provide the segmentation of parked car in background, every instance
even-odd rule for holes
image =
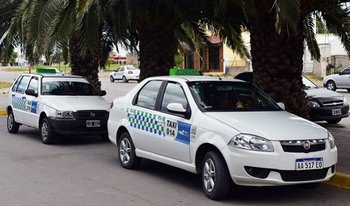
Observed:
[[[346,99],[343,95],[333,91],[328,90],[324,88],[320,88],[310,80],[304,76],[303,77],[304,90],[307,94],[307,97],[309,101],[310,111],[310,117],[312,121],[326,121],[331,124],[335,124],[341,121],[341,119],[349,116],[348,111],[349,113],[349,105],[346,100]],[[244,72],[237,75],[234,79],[240,79],[245,81],[252,82],[252,78],[253,72]]]
[[[141,70],[131,65],[125,65],[127,66],[122,66],[117,69],[114,71],[110,73],[110,81],[113,82],[116,80],[121,80],[126,83],[127,82],[130,80],[134,80],[138,81],[139,79],[140,71]]]
[[[337,74],[329,75],[324,77],[323,82],[324,87],[325,87],[330,90],[336,91],[338,89],[347,89],[348,92],[350,92],[350,66],[344,69]]]
[[[332,177],[335,173],[337,158],[337,149],[335,145],[333,136],[324,128],[314,123],[285,111],[281,108],[283,104],[276,103],[271,98],[251,84],[239,80],[202,76],[162,76],[145,79],[125,96],[114,99],[111,105],[108,127],[109,138],[117,147],[119,159],[121,166],[127,169],[136,169],[140,163],[141,158],[149,159],[177,167],[201,175],[202,187],[205,194],[212,199],[222,199],[227,197],[233,184],[249,186],[273,186],[299,184],[306,184],[313,186]]]
[[[109,113],[109,105],[101,96],[106,95],[105,91],[99,92],[84,78],[80,76],[66,76],[53,74],[23,74],[18,77],[11,88],[9,93],[7,111],[8,115],[7,120],[7,128],[9,133],[17,133],[21,125],[29,126],[40,130],[41,137],[44,144],[54,144],[59,135],[70,134],[95,134],[105,138],[107,135],[107,121]]]

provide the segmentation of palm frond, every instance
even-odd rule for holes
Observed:
[[[303,23],[306,36],[305,38],[307,45],[312,57],[317,60],[319,61],[320,59],[320,51],[315,35],[314,29],[315,25],[314,24],[314,20],[312,15],[307,15]]]

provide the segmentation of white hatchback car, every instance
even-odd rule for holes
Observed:
[[[125,83],[129,81],[130,80],[134,80],[138,81],[139,79],[140,71],[141,70],[131,65],[125,65],[127,66],[122,66],[117,69],[114,71],[110,73],[110,81],[113,82],[116,80],[121,80]]]
[[[48,75],[38,74],[23,74],[18,77],[11,88],[9,93],[7,111],[8,115],[7,122],[7,128],[10,133],[17,133],[21,124],[40,129],[41,137],[43,143],[48,144],[54,143],[59,134],[96,134],[107,138],[107,121],[109,113],[109,104],[101,96],[106,94],[105,90],[99,94],[95,89],[85,78],[78,76],[65,76],[52,74]]]
[[[228,195],[233,182],[238,185],[255,186],[263,186],[301,184],[309,184],[316,185],[320,182],[330,179],[335,173],[335,166],[337,162],[337,148],[331,134],[324,128],[314,123],[285,111],[267,95],[250,84],[239,80],[232,80],[213,77],[190,76],[180,77],[156,77],[145,79],[125,96],[116,99],[112,102],[108,124],[108,131],[110,140],[117,145],[120,164],[125,168],[132,169],[138,166],[141,158],[150,159],[180,168],[194,173],[201,174],[204,193],[211,199],[222,199]]]
[[[347,89],[348,92],[350,92],[350,66],[344,69],[337,74],[335,74],[329,75],[324,77],[323,82],[324,87],[328,88],[327,89],[335,91],[335,90],[340,89]]]

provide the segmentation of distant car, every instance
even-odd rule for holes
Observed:
[[[140,71],[141,70],[131,65],[126,65],[128,66],[122,66],[117,69],[113,72],[111,72],[110,77],[110,81],[113,82],[116,80],[121,80],[126,83],[127,82],[130,80],[134,80],[138,81],[139,79]]]
[[[347,89],[348,92],[350,92],[350,66],[344,69],[337,74],[329,75],[324,77],[323,82],[324,87],[328,88],[327,89],[335,91],[335,90],[340,89]]]
[[[59,135],[68,134],[95,134],[103,137],[107,137],[107,121],[109,113],[109,105],[101,96],[106,95],[105,91],[99,92],[84,78],[80,76],[67,76],[52,74],[22,74],[16,80],[11,88],[9,93],[7,111],[8,115],[7,122],[7,128],[9,133],[17,133],[19,129],[20,125],[26,125],[40,130],[41,137],[44,144],[54,144]]]
[[[108,127],[109,139],[117,146],[119,161],[122,167],[129,169],[135,169],[139,165],[141,158],[149,159],[177,167],[201,175],[203,192],[211,199],[223,199],[229,194],[232,183],[249,186],[272,186],[298,184],[308,184],[315,187],[319,182],[329,180],[335,173],[335,167],[337,160],[337,150],[332,135],[323,127],[281,109],[282,105],[275,102],[259,89],[249,83],[237,80],[214,77],[196,76],[162,76],[145,79],[125,96],[114,99],[111,105]]]
[[[307,97],[309,101],[310,111],[310,117],[312,121],[326,121],[331,124],[335,124],[341,121],[341,119],[349,116],[348,112],[349,110],[349,105],[346,100],[344,96],[336,92],[328,90],[324,88],[320,88],[316,85],[310,80],[303,75],[303,81],[305,92],[307,93]],[[245,81],[252,82],[252,78],[253,72],[244,72],[237,75],[234,79],[240,79]]]

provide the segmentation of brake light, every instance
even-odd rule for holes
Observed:
[[[112,109],[114,105],[114,104],[113,100],[110,105],[110,109]]]
[[[133,74],[133,72],[132,71],[128,71],[128,74]]]

